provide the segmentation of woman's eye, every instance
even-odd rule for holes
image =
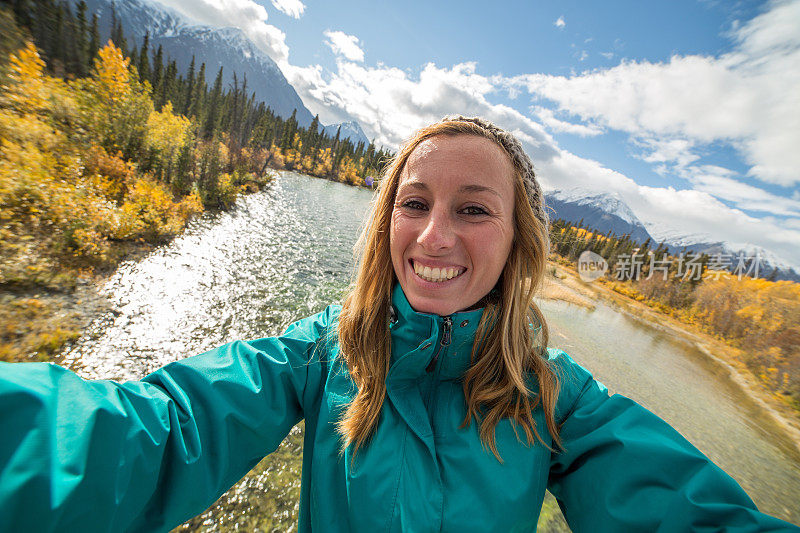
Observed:
[[[468,206],[462,210],[462,213],[469,215],[484,215],[488,214],[483,208],[476,206]]]
[[[420,201],[416,200],[409,200],[402,203],[403,207],[406,207],[414,210],[418,210],[425,209],[425,204]]]

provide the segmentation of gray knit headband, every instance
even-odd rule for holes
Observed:
[[[541,188],[535,177],[532,161],[523,149],[516,137],[492,123],[479,117],[465,117],[460,115],[446,116],[441,122],[468,122],[476,125],[486,132],[507,152],[515,168],[520,171],[527,195],[535,217],[542,223],[546,230],[549,223],[547,214],[545,209],[544,198]]]

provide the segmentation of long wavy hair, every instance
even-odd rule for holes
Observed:
[[[368,441],[378,423],[386,392],[386,381],[391,359],[391,338],[388,323],[392,286],[396,279],[391,258],[389,237],[390,223],[399,181],[409,156],[421,142],[435,136],[473,135],[489,139],[502,148],[514,165],[514,210],[515,230],[511,251],[495,289],[484,299],[485,307],[473,345],[471,364],[463,379],[467,413],[461,427],[467,427],[475,418],[482,443],[502,462],[495,443],[495,427],[503,418],[509,418],[518,437],[517,426],[523,429],[529,446],[536,438],[545,445],[532,413],[539,405],[543,409],[547,428],[554,443],[560,445],[554,411],[560,383],[546,356],[549,335],[544,316],[533,300],[545,273],[549,242],[546,224],[533,212],[523,180],[524,170],[492,130],[472,121],[455,119],[437,123],[420,130],[403,146],[386,168],[373,201],[371,215],[356,245],[358,264],[354,280],[343,302],[338,325],[338,338],[342,356],[358,390],[339,421],[337,428],[343,438],[343,449],[353,444],[354,453]],[[538,391],[534,393],[528,385],[532,372],[538,381]]]

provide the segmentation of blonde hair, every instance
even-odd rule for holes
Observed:
[[[401,149],[387,167],[376,193],[369,222],[361,234],[356,247],[359,262],[354,282],[344,300],[339,318],[338,337],[341,353],[358,391],[336,426],[343,438],[343,448],[353,445],[355,452],[366,443],[377,426],[386,392],[386,381],[391,359],[391,339],[388,323],[392,287],[395,280],[390,250],[389,233],[391,215],[401,174],[411,153],[424,140],[440,135],[473,135],[489,139],[504,150],[514,166],[515,233],[510,254],[497,285],[499,294],[487,300],[472,349],[472,364],[464,376],[463,384],[467,413],[461,427],[467,427],[474,417],[479,426],[480,440],[501,460],[495,441],[495,427],[505,417],[523,428],[529,445],[535,438],[544,444],[533,417],[533,412],[539,405],[543,409],[547,428],[554,442],[560,444],[554,413],[559,386],[559,379],[549,364],[546,352],[549,336],[545,319],[532,299],[543,279],[549,247],[546,217],[534,211],[537,207],[544,211],[541,197],[532,202],[529,192],[532,186],[523,179],[533,180],[532,166],[527,156],[521,158],[512,152],[519,144],[510,134],[483,120],[458,117],[440,122],[419,130]],[[525,380],[532,371],[538,380],[539,394],[533,394]],[[516,145],[509,149],[509,137]]]

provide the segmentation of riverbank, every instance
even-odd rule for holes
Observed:
[[[79,338],[92,321],[110,309],[109,301],[102,293],[101,288],[108,278],[112,276],[120,264],[126,261],[138,261],[152,251],[157,245],[141,242],[130,242],[119,248],[116,262],[103,268],[79,273],[67,285],[59,287],[36,287],[23,290],[0,289],[0,361],[12,362],[59,361],[58,355],[68,343]]]
[[[591,309],[597,300],[611,305],[615,309],[651,327],[657,328],[686,343],[695,347],[708,358],[727,372],[729,378],[734,383],[767,414],[795,445],[800,452],[800,415],[779,399],[774,397],[749,370],[741,360],[740,351],[701,331],[653,309],[642,303],[620,294],[599,283],[586,283],[581,280],[576,270],[550,261],[548,265],[548,272],[541,296],[546,299],[560,300]]]

